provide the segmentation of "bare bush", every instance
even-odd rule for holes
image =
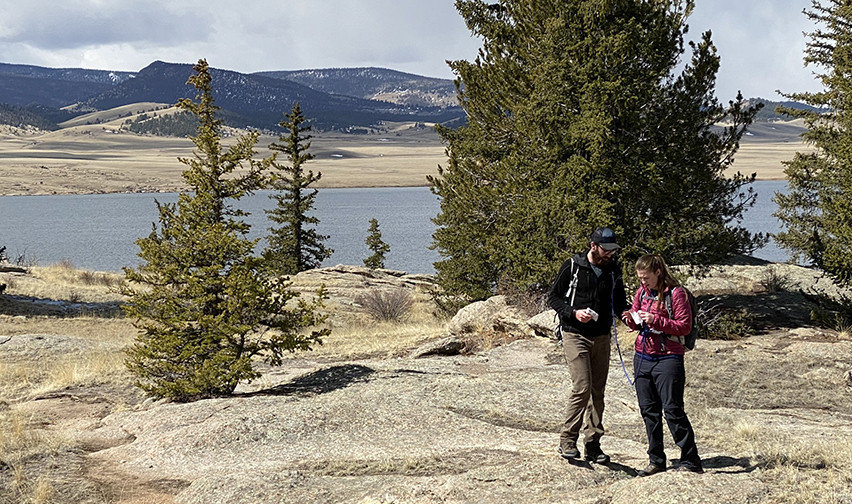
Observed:
[[[789,275],[779,272],[778,268],[772,266],[764,271],[758,283],[769,293],[775,293],[789,290],[794,284]]]
[[[94,272],[88,270],[80,271],[79,276],[80,281],[87,285],[94,285],[98,283],[97,274]]]
[[[71,271],[76,269],[73,263],[69,258],[63,258],[58,262],[53,265],[58,269],[62,269]]]
[[[746,309],[729,309],[719,306],[713,306],[706,308],[700,307],[697,319],[700,338],[711,340],[734,340],[755,334],[755,330],[752,316]]]
[[[377,320],[390,321],[398,321],[402,320],[408,316],[413,305],[413,298],[411,294],[407,289],[400,288],[389,290],[382,290],[378,289],[370,290],[356,297],[356,302],[364,308],[365,312]]]
[[[112,275],[105,273],[98,273],[87,270],[82,270],[79,274],[79,279],[83,284],[93,286],[100,285],[108,287],[115,287],[120,284],[120,278],[116,275]]]
[[[498,289],[498,293],[504,295],[508,304],[517,308],[524,314],[529,317],[534,316],[548,309],[546,290],[541,286],[535,286],[525,289],[521,289],[510,282],[506,281],[499,284]]]

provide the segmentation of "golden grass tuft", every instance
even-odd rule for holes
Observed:
[[[772,483],[768,501],[790,504],[834,503],[849,502],[852,483],[852,476],[849,472],[823,471],[804,471],[798,468],[786,466],[771,472],[767,477]]]
[[[852,447],[834,440],[809,438],[806,429],[802,434],[780,433],[771,426],[762,426],[750,421],[732,418],[733,413],[710,411],[699,408],[689,414],[698,430],[697,436],[703,444],[720,447],[729,453],[736,453],[748,458],[754,466],[764,469],[760,479],[769,483],[770,495],[766,502],[781,502],[788,503],[847,502],[850,497],[850,487],[852,483]]]
[[[400,355],[431,339],[438,337],[444,329],[445,322],[441,319],[413,318],[404,322],[379,322],[355,323],[340,327],[335,327],[330,335],[324,340],[323,344],[317,346],[308,354],[301,353],[291,354],[291,358],[326,358],[341,359],[371,357],[391,357]]]
[[[125,357],[122,349],[111,352],[101,351],[88,353],[84,356],[78,357],[68,357],[60,359],[48,369],[41,380],[31,388],[31,393],[37,396],[60,390],[76,387],[89,386],[112,382],[131,381],[124,364]]]
[[[753,424],[739,420],[733,427],[731,432],[732,438],[746,444],[756,441],[759,437],[760,433],[760,428]]]
[[[122,348],[117,348],[113,351],[103,351],[87,352],[77,355],[69,355],[52,361],[50,365],[29,360],[0,364],[0,400],[13,401],[41,396],[50,393],[76,387],[90,386],[107,383],[128,383],[133,382],[124,365],[124,354]]]
[[[31,276],[49,283],[54,287],[75,288],[79,289],[89,287],[111,294],[117,299],[119,295],[115,290],[123,281],[124,277],[122,273],[100,272],[78,269],[68,260],[64,259],[58,263],[44,267],[31,267]]]
[[[13,408],[0,415],[0,460],[11,465],[19,463],[29,457],[42,454],[58,447],[56,440],[51,438],[43,431],[30,428],[32,418]]]
[[[33,426],[35,419],[22,413],[14,407],[0,414],[0,462],[11,469],[11,479],[0,493],[0,502],[9,502],[39,504],[54,502],[54,489],[50,480],[27,469],[27,465],[33,460],[49,457],[57,453],[65,445],[59,438]]]

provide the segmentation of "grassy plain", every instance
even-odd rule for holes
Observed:
[[[28,131],[0,125],[0,195],[67,194],[114,192],[173,192],[183,189],[181,174],[185,167],[177,158],[192,158],[193,144],[186,138],[168,138],[133,134],[126,130],[125,122],[142,113],[168,114],[174,109],[162,109],[163,104],[139,104],[133,108],[125,107],[83,116],[63,125],[61,130],[50,132]],[[422,186],[427,184],[426,176],[437,172],[438,165],[445,162],[444,147],[431,124],[400,123],[387,125],[381,132],[361,135],[334,133],[315,133],[310,150],[316,157],[307,167],[324,175],[315,187],[381,187]],[[258,156],[264,157],[270,155],[269,144],[279,139],[270,135],[262,135],[257,145]],[[223,138],[226,146],[234,136]],[[241,132],[229,130],[225,134],[235,135]]]
[[[145,103],[89,114],[63,124],[61,130],[50,132],[27,131],[6,126],[0,128],[0,195],[69,194],[113,192],[175,192],[183,189],[181,174],[185,167],[177,158],[192,156],[193,144],[187,139],[137,135],[126,131],[125,122],[143,113],[169,114],[174,111],[163,104]],[[316,187],[394,187],[427,185],[427,176],[436,174],[439,165],[446,165],[445,146],[430,124],[399,123],[385,125],[382,131],[360,135],[315,131],[310,150],[316,157],[307,167],[324,175]],[[754,134],[744,137],[730,172],[757,173],[758,179],[784,179],[782,161],[791,160],[796,151],[809,151],[797,136],[802,130],[800,122],[754,124]],[[264,134],[257,144],[258,156],[269,156],[268,145],[278,139]],[[226,145],[233,137],[224,139]]]

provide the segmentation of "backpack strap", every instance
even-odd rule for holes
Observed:
[[[579,267],[574,261],[572,256],[570,271],[573,275],[569,285],[569,287],[564,296],[568,299],[568,304],[573,307],[573,303],[577,288]],[[554,333],[557,342],[561,344],[563,337],[562,324],[558,312],[554,317],[555,328]]]
[[[674,289],[679,287],[674,287],[667,292],[664,297],[667,311],[669,316],[669,318],[673,318],[673,314],[672,299]],[[682,336],[676,336],[666,335],[667,338],[680,344],[683,345],[685,344],[685,338]]]
[[[679,287],[674,287],[674,288],[667,290],[664,295],[664,302],[667,313],[670,319],[673,319],[673,304],[672,297],[674,289]],[[682,336],[674,336],[665,334],[666,338],[670,340],[678,343],[684,346],[685,342],[685,338]],[[647,296],[643,288],[642,295],[642,300],[649,299],[656,300],[657,298],[648,295]]]
[[[574,304],[574,300],[577,288],[579,267],[574,261],[572,256],[571,261],[571,268],[572,278],[568,290],[565,295],[566,298],[568,298],[568,304],[573,307]]]

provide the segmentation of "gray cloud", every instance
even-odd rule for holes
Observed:
[[[698,0],[694,14],[690,20],[690,38],[697,39],[703,31],[710,29],[721,60],[721,67],[717,77],[717,96],[723,100],[734,99],[739,89],[745,97],[760,97],[770,99],[783,99],[775,91],[780,89],[784,93],[819,90],[819,83],[814,80],[810,70],[803,67],[803,56],[807,41],[802,32],[812,32],[816,27],[801,11],[811,7],[811,0],[751,0],[744,2],[737,0]]]
[[[7,44],[22,44],[41,50],[69,50],[100,45],[131,44],[140,43],[160,47],[200,40],[207,36],[206,19],[196,17],[201,11],[187,8],[189,4],[180,2],[155,2],[82,0],[63,2],[51,2],[40,0],[31,0],[3,8],[3,16],[0,22],[0,42]]]
[[[0,0],[0,62],[134,71],[156,60],[191,63],[203,57],[216,67],[245,72],[326,67],[380,66],[425,75],[449,78],[453,77],[444,60],[474,59],[481,41],[471,36],[450,0],[195,0],[28,0]],[[810,6],[810,0],[698,0],[688,38],[697,39],[702,31],[710,29],[722,60],[716,90],[721,100],[733,99],[738,89],[747,97],[777,98],[776,88],[788,92],[817,89],[810,69],[803,69],[802,56],[806,41],[800,32],[814,28],[800,10]]]

